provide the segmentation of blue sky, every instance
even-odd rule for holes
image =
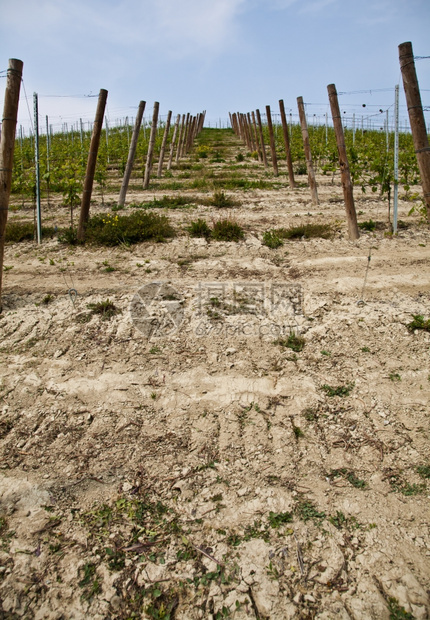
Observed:
[[[7,69],[8,58],[15,57],[24,61],[24,81],[18,122],[28,127],[30,114],[25,99],[25,94],[32,114],[32,92],[39,93],[39,113],[44,122],[46,114],[54,127],[82,119],[92,120],[97,100],[84,95],[98,94],[100,87],[109,90],[107,116],[112,124],[115,119],[134,116],[139,100],[146,100],[148,117],[154,100],[160,101],[160,114],[207,111],[207,118],[212,124],[219,119],[227,120],[229,111],[245,112],[271,105],[273,111],[278,111],[278,100],[283,97],[288,114],[297,115],[296,97],[302,96],[307,105],[307,115],[319,119],[328,111],[327,85],[334,82],[339,92],[373,91],[340,96],[340,106],[349,118],[355,112],[358,121],[363,114],[378,120],[379,110],[392,106],[395,84],[400,82],[403,106],[404,100],[398,57],[398,45],[405,41],[412,41],[415,56],[430,56],[430,0],[37,0],[15,0],[3,6],[0,28],[0,70]],[[416,62],[424,106],[430,106],[430,58]],[[0,105],[3,106],[5,80],[0,80]],[[406,118],[406,109],[401,107],[401,117]]]

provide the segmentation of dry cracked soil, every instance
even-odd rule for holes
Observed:
[[[168,192],[158,179],[143,193],[136,178],[127,205],[166,195],[190,195],[194,206],[164,211],[179,234],[170,241],[109,248],[62,245],[55,239],[10,244],[6,247],[1,333],[0,480],[0,617],[35,619],[262,619],[317,618],[321,620],[428,618],[430,608],[429,453],[430,332],[410,327],[414,316],[430,317],[430,233],[403,195],[398,208],[402,226],[397,236],[387,235],[387,204],[381,197],[355,192],[359,221],[372,219],[378,226],[352,243],[348,240],[340,177],[318,176],[320,205],[314,207],[303,176],[298,190],[289,189],[283,164],[278,180],[249,157],[234,137],[224,131],[211,146],[219,155],[195,173],[225,174],[229,166],[244,178],[268,180],[270,188],[227,191],[239,204],[223,210],[198,201],[211,195],[187,188]],[[227,215],[242,226],[246,234],[240,242],[220,242],[190,237],[185,228],[198,217],[211,223]],[[334,237],[289,240],[273,250],[262,243],[264,231],[310,223],[333,223]],[[59,226],[67,223],[68,211],[53,199],[43,213]],[[109,299],[117,311],[105,317],[87,307]],[[108,212],[95,191],[92,212]],[[12,217],[32,219],[30,207],[19,208]],[[116,189],[111,187],[104,201],[115,205]],[[243,164],[235,161],[239,151],[246,155]]]

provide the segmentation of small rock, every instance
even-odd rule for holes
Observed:
[[[122,486],[122,488],[124,492],[128,492],[132,490],[133,486],[130,482],[125,482]]]
[[[110,602],[110,604],[114,610],[118,610],[120,608],[121,600],[119,596],[115,594],[115,595],[111,597]]]

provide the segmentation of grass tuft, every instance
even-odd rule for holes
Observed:
[[[244,232],[240,225],[233,220],[227,218],[218,221],[214,224],[212,232],[212,238],[217,241],[232,241],[237,242],[244,238]]]

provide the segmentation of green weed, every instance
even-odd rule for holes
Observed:
[[[421,465],[423,466],[418,466],[417,469],[418,474],[423,478],[428,479],[430,479],[430,465]]]
[[[388,597],[387,601],[389,612],[390,613],[389,618],[391,620],[415,620],[415,617],[410,613],[405,610],[399,603],[397,599],[393,597]]]
[[[282,525],[286,523],[291,523],[293,520],[293,512],[285,512],[275,513],[270,511],[268,519],[269,521],[269,525],[273,528],[278,528]]]
[[[95,303],[87,304],[87,307],[91,310],[91,314],[96,314],[101,315],[102,320],[108,320],[122,311],[114,305],[115,304],[108,299],[107,300]]]
[[[284,244],[282,240],[275,230],[264,231],[262,242],[263,244],[271,249],[276,249]]]
[[[232,241],[237,242],[244,238],[244,232],[240,225],[233,220],[229,219],[225,219],[215,222],[213,227],[212,234],[212,238],[217,241]]]
[[[311,500],[299,500],[295,507],[295,511],[299,518],[305,522],[306,522],[312,519],[315,523],[319,523],[324,520],[326,516],[325,512],[318,511],[315,505]]]
[[[363,489],[367,487],[366,481],[361,479],[356,476],[354,472],[345,468],[336,469],[331,471],[329,475],[331,479],[339,477],[345,478],[350,484],[356,488]]]
[[[344,397],[348,396],[354,387],[355,383],[352,382],[344,386],[342,385],[335,387],[330,386],[326,384],[322,385],[321,387],[326,393],[329,397],[339,396],[337,397]]]
[[[371,218],[370,220],[359,223],[358,226],[360,229],[365,230],[371,232],[375,230],[376,228],[376,224]]]
[[[276,229],[272,232],[276,233],[279,238],[284,239],[297,239],[306,238],[304,239],[316,238],[331,239],[334,233],[333,227],[329,224],[313,224],[309,223],[300,226],[292,227],[286,229],[284,228]]]
[[[289,348],[296,352],[301,352],[305,345],[305,339],[301,336],[299,336],[292,332],[287,339],[279,339],[274,342],[274,344],[281,346],[285,348]]]
[[[150,240],[157,242],[162,242],[172,237],[176,234],[167,217],[158,215],[153,213],[143,213],[137,211],[129,215],[118,215],[104,214],[96,215],[89,220],[86,231],[86,240],[90,243],[99,245],[112,246],[123,244],[132,244]]]
[[[202,219],[200,219],[191,222],[187,229],[191,237],[203,237],[207,239],[211,236],[211,230],[206,221]]]
[[[210,201],[210,205],[219,208],[226,208],[235,206],[239,205],[237,201],[231,197],[226,195],[223,191],[215,191],[211,200]]]
[[[420,330],[429,331],[430,333],[430,319],[426,319],[421,315],[413,315],[413,321],[407,325],[408,330],[412,331],[416,330]]]

